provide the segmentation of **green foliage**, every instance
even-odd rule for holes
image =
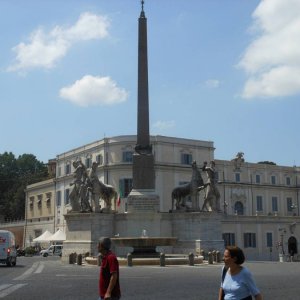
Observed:
[[[35,247],[30,246],[26,248],[25,249],[25,255],[34,255],[36,252],[34,248]]]
[[[46,165],[42,162],[38,161],[34,155],[30,154],[24,154],[16,158],[12,152],[0,154],[0,206],[1,214],[3,214],[5,219],[24,219],[25,215],[25,189],[27,185],[44,180],[48,178],[48,170]]]
[[[276,165],[276,163],[269,161],[260,161],[262,162],[258,162],[258,164],[265,164],[272,165]]]

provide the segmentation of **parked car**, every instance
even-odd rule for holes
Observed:
[[[17,256],[17,252],[15,242],[15,237],[13,233],[9,231],[4,230],[0,230],[0,263],[5,264],[10,267],[11,266],[16,266]]]
[[[45,249],[40,251],[40,255],[44,256],[42,257],[47,257],[48,255],[53,256],[53,255],[56,256],[61,256],[62,254],[63,245],[52,245],[47,249]]]

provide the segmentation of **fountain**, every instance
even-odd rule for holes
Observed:
[[[142,230],[142,237],[115,237],[111,239],[115,246],[122,247],[131,247],[134,249],[131,253],[133,257],[157,257],[161,254],[156,251],[156,247],[161,246],[174,246],[177,242],[178,239],[174,237],[149,237],[146,230]]]

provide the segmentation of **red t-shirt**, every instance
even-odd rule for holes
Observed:
[[[110,251],[104,256],[103,256],[100,270],[99,283],[99,294],[101,298],[104,298],[106,292],[109,285],[111,274],[116,272],[118,276],[117,281],[111,293],[111,297],[120,298],[121,294],[120,292],[119,277],[119,264],[116,256]]]

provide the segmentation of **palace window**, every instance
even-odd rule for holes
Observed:
[[[244,233],[244,248],[256,248],[256,234],[254,233]]]
[[[287,202],[287,210],[288,212],[292,212],[294,208],[293,202],[291,197],[287,197],[289,198],[286,198]]]
[[[244,215],[244,207],[242,202],[238,201],[237,201],[234,206],[235,214],[238,215]]]
[[[191,165],[192,163],[192,154],[182,153],[181,156],[181,162],[182,164]]]
[[[256,199],[256,211],[260,211],[259,212],[263,211],[263,201],[262,196],[257,196]]]
[[[215,171],[215,183],[218,183],[219,179],[219,172]]]
[[[224,246],[226,247],[229,246],[234,246],[235,244],[235,234],[233,233],[223,233]]]
[[[261,182],[261,178],[259,174],[256,174],[255,179],[255,183],[260,184]]]
[[[132,162],[133,160],[133,152],[131,151],[123,151],[123,162]]]
[[[132,179],[130,178],[124,178],[119,180],[119,193],[121,198],[126,198],[128,196],[132,189]]]
[[[65,191],[65,197],[64,201],[65,205],[69,204],[69,199],[70,189],[67,188]]]
[[[290,186],[291,184],[291,178],[290,177],[286,177],[286,185]]]
[[[273,175],[271,177],[271,184],[274,185],[276,184],[276,177],[277,176]]]
[[[56,196],[56,204],[57,206],[61,206],[61,191],[57,191]]]
[[[266,235],[266,239],[267,247],[271,248],[272,246],[273,248],[273,237],[271,232],[267,232]]]
[[[272,199],[272,211],[274,212],[278,212],[278,198],[275,196],[273,196]]]
[[[99,165],[103,165],[103,156],[104,155],[100,154],[96,156],[96,161]]]
[[[240,182],[240,173],[235,173],[235,182]]]
[[[89,156],[85,158],[85,164],[86,168],[91,168],[92,160],[93,159]]]
[[[71,164],[68,162],[65,167],[65,174],[67,175],[71,173]]]

